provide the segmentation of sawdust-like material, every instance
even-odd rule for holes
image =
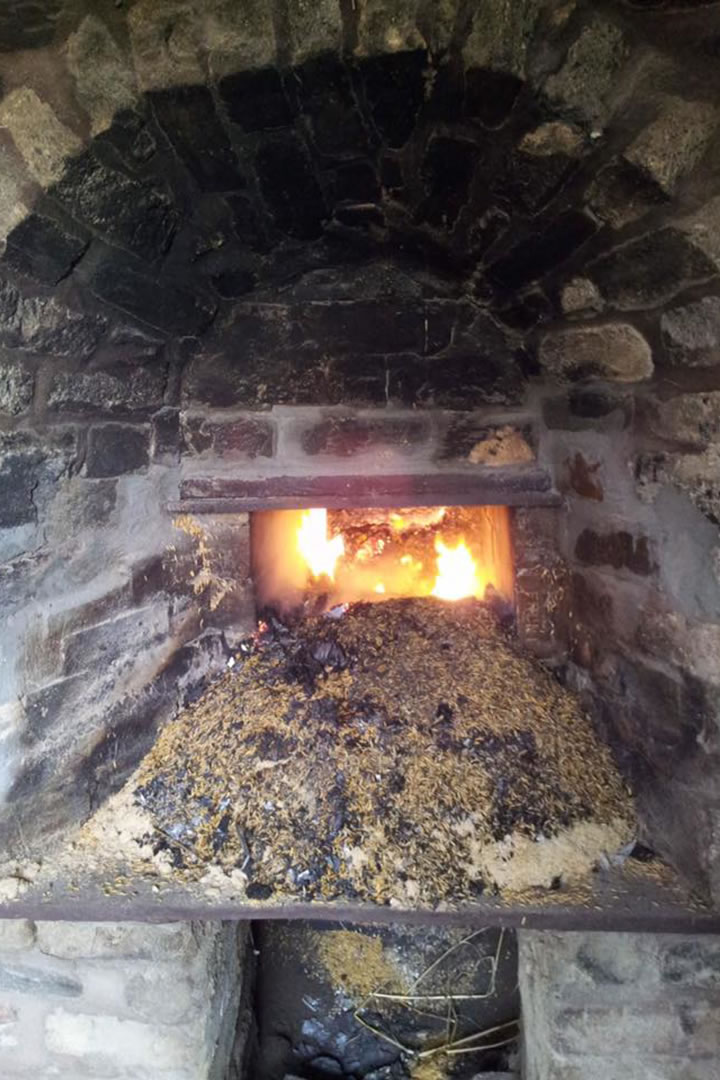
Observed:
[[[422,1061],[417,1062],[413,1065],[410,1075],[411,1080],[447,1080],[451,1075],[449,1068],[447,1056],[439,1055]]]
[[[332,986],[339,989],[360,1004],[373,992],[401,993],[406,989],[399,971],[392,962],[380,936],[353,930],[322,931],[310,931],[311,952],[328,977]]]
[[[307,618],[296,631],[276,630],[263,635],[254,651],[166,728],[132,782],[136,799],[152,818],[153,831],[138,839],[170,854],[177,877],[196,879],[212,865],[247,875],[249,899],[348,899],[414,907],[467,900],[509,883],[518,889],[548,884],[548,850],[556,861],[553,877],[569,879],[634,834],[632,803],[606,748],[598,742],[575,697],[505,637],[493,613],[477,600],[451,605],[430,598],[354,605],[342,619]],[[583,860],[572,845],[546,842],[589,820]],[[497,857],[497,845],[509,835],[522,855],[515,875]]]

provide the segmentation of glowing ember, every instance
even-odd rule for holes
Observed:
[[[463,540],[454,548],[448,547],[438,535],[435,540],[438,574],[432,590],[432,595],[448,600],[455,600],[480,595],[480,585],[475,562]]]
[[[383,583],[379,583],[374,586],[374,591],[379,594],[386,594],[386,589]]]
[[[327,522],[327,511],[323,509],[311,509],[303,512],[300,526],[297,533],[297,541],[298,549],[314,577],[318,578],[324,575],[334,581],[336,561],[344,554],[344,543],[342,535],[336,535],[331,538],[328,537]]]

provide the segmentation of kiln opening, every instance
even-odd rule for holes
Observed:
[[[251,525],[253,574],[259,613],[313,614],[356,601],[381,601],[402,597],[431,597],[452,601],[473,597],[510,609],[513,597],[513,564],[509,512],[506,506],[460,507],[433,506],[415,508],[330,510],[319,508],[255,512]]]

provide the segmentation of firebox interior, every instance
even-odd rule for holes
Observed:
[[[466,598],[491,599],[511,607],[513,596],[513,563],[509,509],[504,506],[434,506],[390,509],[378,508],[328,510],[322,509],[263,511],[252,514],[251,534],[253,575],[259,611],[287,614],[315,613],[359,600],[375,602],[394,598],[434,596],[451,602]]]

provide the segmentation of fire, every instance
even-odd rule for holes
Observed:
[[[282,581],[276,567],[286,568],[287,596],[299,596],[310,587],[316,604],[323,599],[329,606],[360,601],[381,601],[404,596],[435,597],[450,602],[472,597],[483,598],[489,584],[504,597],[512,597],[512,558],[507,511],[499,506],[452,514],[445,507],[388,513],[383,520],[378,510],[370,521],[340,515],[337,520],[348,520],[348,528],[333,526],[335,520],[325,508],[288,512],[288,525],[293,532],[282,532],[283,511],[268,514],[271,521],[278,521],[277,543],[264,545],[277,554],[272,571],[268,570],[265,581],[271,581],[273,572]],[[295,557],[289,558],[285,545],[291,536]]]
[[[323,509],[310,509],[303,512],[300,526],[297,533],[297,541],[298,549],[314,577],[318,578],[324,575],[334,581],[336,563],[345,551],[343,536],[339,534],[329,539],[327,525],[327,511]]]
[[[438,535],[435,539],[438,574],[432,590],[432,595],[448,600],[458,600],[465,597],[480,595],[480,583],[475,562],[464,541],[460,541],[455,548],[448,547]]]

